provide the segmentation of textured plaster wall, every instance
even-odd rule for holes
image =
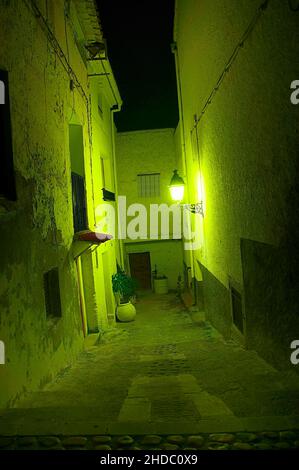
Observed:
[[[47,381],[65,365],[73,360],[82,344],[82,340],[75,267],[69,252],[73,234],[69,153],[68,148],[68,122],[73,99],[69,91],[69,84],[60,65],[48,45],[36,20],[24,3],[11,1],[1,5],[1,39],[0,66],[8,70],[9,75],[14,161],[18,201],[8,211],[2,210],[0,221],[1,225],[1,242],[0,299],[1,305],[0,326],[1,338],[6,344],[6,365],[0,368],[0,406],[11,405],[28,390],[36,389]],[[59,265],[63,317],[55,324],[46,320],[43,284],[43,273]],[[76,108],[82,119],[86,119],[82,98],[75,92],[74,99]]]
[[[116,143],[117,171],[119,195],[127,195],[127,205],[139,202],[147,206],[151,203],[165,203],[172,204],[168,187],[172,175],[177,163],[176,156],[174,133],[174,129],[159,129],[155,130],[149,130],[119,133],[117,134]],[[144,173],[160,173],[160,198],[145,198],[139,199],[138,190],[137,175]]]
[[[6,345],[6,365],[0,367],[0,407],[13,406],[26,392],[38,389],[51,379],[59,370],[72,362],[83,345],[83,338],[76,270],[72,251],[73,223],[69,144],[69,124],[81,124],[83,129],[84,163],[89,226],[93,229],[95,222],[95,207],[101,196],[101,175],[91,147],[92,127],[94,135],[98,130],[88,117],[86,100],[78,88],[70,89],[70,79],[41,28],[37,19],[24,1],[10,0],[0,4],[0,67],[8,71],[9,75],[14,164],[17,189],[17,203],[0,200],[0,338]],[[38,5],[51,24],[54,34],[77,76],[87,98],[89,94],[86,68],[78,51],[69,22],[64,25],[64,1],[58,0],[46,11],[46,2],[40,1]],[[91,289],[91,302],[87,304],[91,318],[100,325],[107,324],[107,316],[104,292],[103,268],[94,255],[85,273],[91,277],[84,288]],[[57,321],[52,321],[46,318],[43,282],[43,274],[57,265],[59,269],[62,309],[62,318]],[[105,149],[112,145],[111,139],[112,131],[106,131],[107,137],[103,144]],[[98,151],[99,136],[94,142],[94,152]],[[111,129],[111,122],[108,115],[107,128]],[[92,167],[97,176],[96,181],[92,176]],[[111,256],[111,266],[115,267],[115,261]],[[112,242],[107,249],[115,250]],[[108,101],[105,110],[110,113]],[[109,151],[105,150],[109,159]]]
[[[242,239],[274,246],[284,246],[282,261],[296,255],[297,243],[294,236],[289,237],[290,230],[294,231],[298,199],[291,197],[298,173],[298,126],[299,108],[290,103],[290,83],[299,77],[298,52],[299,35],[298,14],[290,11],[287,1],[272,0],[247,40],[198,126],[200,174],[198,160],[192,153],[190,132],[194,124],[194,114],[199,116],[205,102],[221,73],[234,48],[242,36],[261,2],[253,0],[224,0],[213,2],[206,0],[177,0],[175,33],[178,49],[178,65],[181,83],[186,146],[186,155],[189,186],[192,200],[197,197],[196,178],[201,174],[205,210],[202,253],[195,254],[194,258],[202,264],[206,282],[205,302],[210,316],[223,332],[228,333],[231,320],[227,292],[230,277],[242,286],[245,293],[247,287],[243,281],[243,272],[246,264],[246,280],[250,274],[256,279],[259,269],[263,270],[263,286],[274,280],[255,258],[247,259],[254,250],[248,250],[246,257],[242,257],[240,246]],[[297,306],[293,305],[289,313],[276,311],[276,330],[267,328],[261,319],[260,329],[248,327],[248,335],[260,335],[258,350],[263,353],[262,337],[273,336],[272,346],[279,343],[280,325],[287,323],[290,331],[293,327],[293,317],[298,318]],[[276,281],[283,275],[277,268]],[[255,313],[254,321],[259,323],[259,314]],[[284,269],[288,269],[288,263],[280,262]],[[252,322],[248,309],[247,322]],[[223,300],[226,296],[227,300],[223,308]]]
[[[174,129],[158,129],[121,133],[117,133],[116,146],[118,189],[119,195],[126,195],[127,199],[127,208],[130,204],[141,203],[146,207],[149,215],[149,208],[151,203],[156,204],[173,204],[168,187],[174,170],[177,166],[179,160],[177,157],[175,142],[178,138],[177,134]],[[150,241],[146,243],[140,240],[133,244],[129,243],[125,243],[125,253],[150,251],[151,255],[151,265],[153,270],[156,264],[160,274],[168,275],[170,288],[176,288],[178,274],[183,275],[182,248],[180,241]],[[150,198],[140,198],[138,195],[138,188],[137,175],[143,173],[160,173],[160,197]],[[172,234],[172,218],[170,218],[170,237]],[[148,226],[147,239],[149,239],[149,216],[148,219]],[[133,218],[128,217],[127,219],[128,223]],[[161,234],[161,230],[159,230],[159,238]],[[126,259],[128,264],[128,255]]]
[[[118,133],[116,140],[117,174],[118,182],[118,194],[126,196],[127,209],[132,204],[139,203],[145,206],[148,215],[147,224],[145,231],[145,239],[149,238],[150,228],[150,204],[166,204],[170,207],[173,203],[171,199],[169,188],[169,184],[174,170],[177,166],[177,157],[175,143],[175,129],[158,129],[156,130],[149,130]],[[160,172],[160,196],[156,197],[139,197],[138,192],[138,174],[147,174]],[[170,236],[172,236],[172,217],[170,213]],[[127,225],[135,216],[127,216]],[[158,235],[161,238],[161,225],[159,222]]]

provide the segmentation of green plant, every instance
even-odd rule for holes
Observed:
[[[127,275],[124,270],[122,270],[118,265],[117,273],[112,276],[112,284],[113,292],[119,294],[121,303],[125,303],[129,302],[130,298],[134,296],[136,291],[137,284],[136,280]]]

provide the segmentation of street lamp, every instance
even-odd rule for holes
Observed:
[[[94,41],[86,44],[85,45],[85,49],[89,52],[89,56],[88,60],[92,61],[97,60],[103,60],[107,59],[107,56],[106,45],[104,41]]]
[[[183,178],[178,175],[178,171],[174,170],[173,176],[172,176],[169,187],[171,195],[173,201],[180,203],[183,199],[184,198],[184,194],[185,184]],[[199,214],[203,217],[204,216],[203,205],[203,201],[199,201],[201,202],[190,204],[183,204],[182,206],[190,212],[195,214]]]
[[[171,179],[169,187],[171,195],[173,201],[180,202],[182,201],[184,197],[184,193],[185,185],[183,178],[180,177],[177,170],[174,170],[173,175]]]

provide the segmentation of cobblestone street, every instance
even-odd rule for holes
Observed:
[[[188,313],[173,294],[158,296],[142,294],[138,301],[136,321],[128,324],[119,323],[83,352],[74,366],[65,370],[57,379],[42,390],[29,396],[16,408],[1,412],[0,419],[1,448],[95,448],[100,449],[121,448],[161,448],[165,449],[188,448],[253,449],[298,447],[299,435],[296,430],[299,426],[299,379],[291,374],[276,371],[252,351],[247,351],[233,343],[224,341],[214,328],[198,313]]]

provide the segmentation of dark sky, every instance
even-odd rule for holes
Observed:
[[[171,127],[176,127],[178,120],[178,111],[174,57],[170,49],[170,45],[173,40],[173,30],[174,0],[98,0],[98,3],[104,35],[107,41],[109,58],[113,69],[124,104],[121,112],[115,114],[115,120],[118,131],[125,131]]]

